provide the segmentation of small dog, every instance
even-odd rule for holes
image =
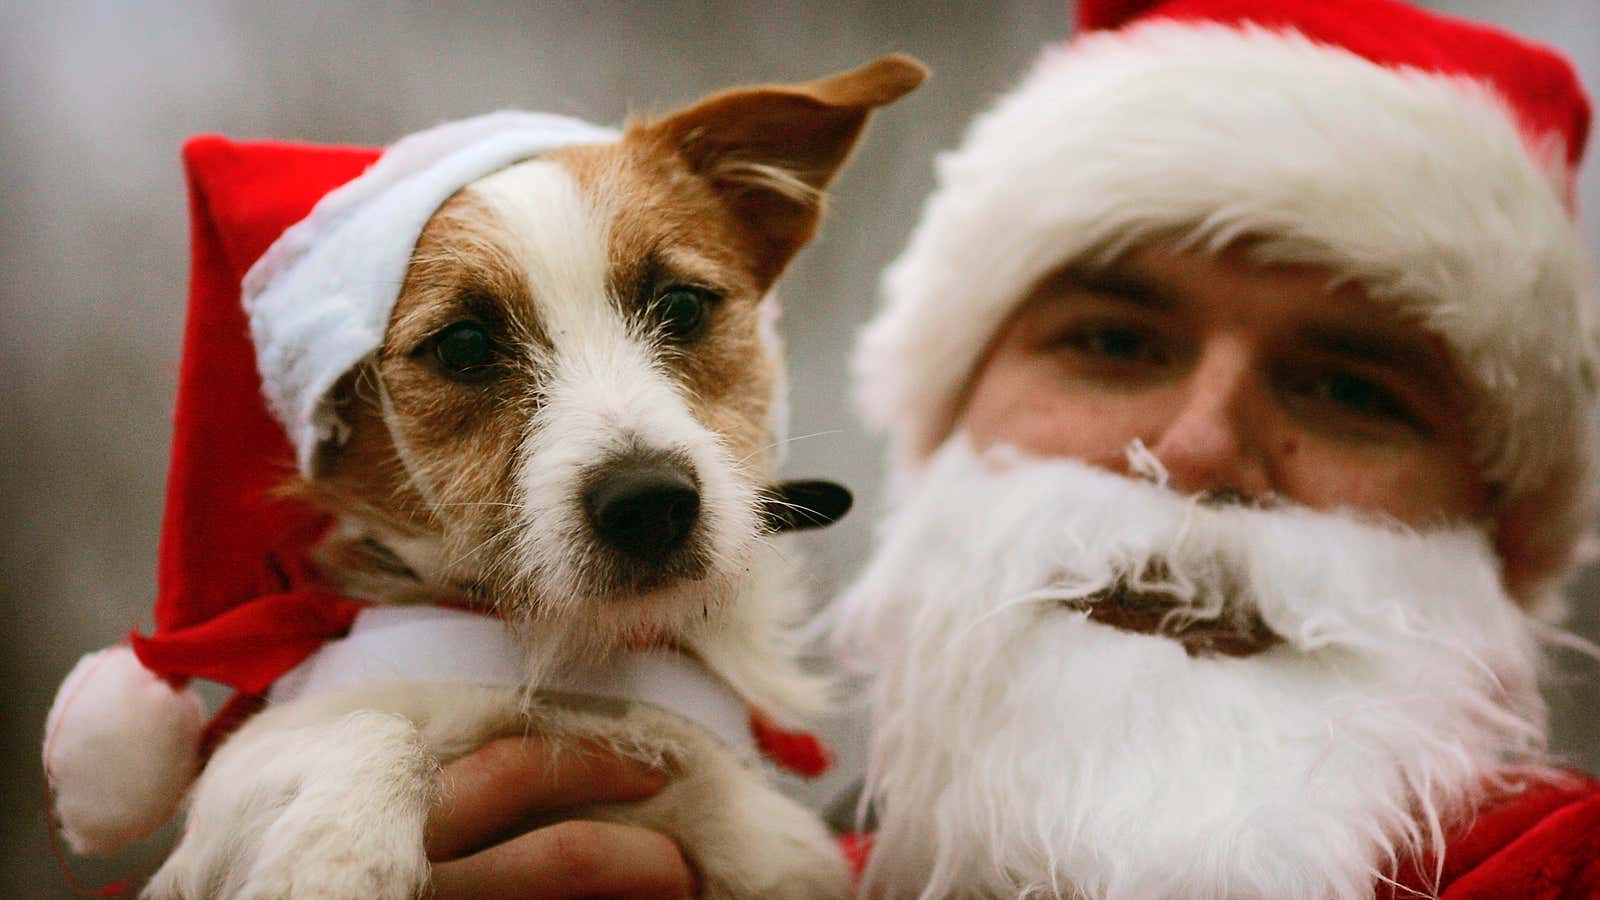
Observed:
[[[649,800],[568,811],[571,816],[635,823],[673,836],[697,871],[706,897],[847,897],[850,879],[831,838],[814,816],[767,784],[755,767],[702,727],[650,704],[595,701],[570,674],[636,650],[681,654],[716,675],[744,703],[785,715],[818,707],[823,692],[800,668],[786,626],[801,600],[782,557],[766,545],[789,513],[773,490],[775,401],[782,382],[765,294],[819,222],[821,193],[847,157],[871,111],[915,89],[926,72],[898,55],[814,83],[728,91],[656,120],[632,123],[616,143],[565,147],[474,181],[439,208],[422,233],[379,352],[343,379],[337,393],[349,432],[294,489],[336,517],[319,553],[323,570],[353,597],[493,612],[514,635],[522,687],[399,681],[339,686],[273,705],[245,722],[213,755],[190,796],[185,835],[145,892],[149,897],[417,897],[430,879],[422,839],[438,766],[496,737],[534,732],[565,743],[594,740],[668,768],[670,785]]]

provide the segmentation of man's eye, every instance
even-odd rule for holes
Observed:
[[[1383,415],[1391,415],[1399,412],[1399,406],[1391,392],[1369,380],[1344,373],[1333,373],[1320,379],[1314,383],[1318,395],[1331,402],[1358,412]]]
[[[1366,415],[1393,418],[1402,417],[1406,412],[1395,394],[1372,380],[1347,373],[1327,373],[1313,380],[1310,388],[1315,397],[1356,413]]]
[[[1112,363],[1138,363],[1159,364],[1164,361],[1165,355],[1156,339],[1143,330],[1127,326],[1103,325],[1073,329],[1057,342],[1070,350]]]
[[[473,321],[465,321],[452,324],[437,334],[433,342],[433,355],[446,375],[461,380],[477,380],[487,375],[487,367],[493,358],[493,347],[488,332],[480,323]]]
[[[1290,382],[1290,390],[1317,409],[1368,422],[1400,425],[1425,433],[1428,429],[1424,422],[1398,393],[1374,379],[1360,374],[1343,371],[1313,372]]]
[[[717,296],[704,289],[684,286],[674,286],[662,291],[651,304],[651,311],[666,338],[676,343],[689,343],[701,337],[709,326],[711,309]]]

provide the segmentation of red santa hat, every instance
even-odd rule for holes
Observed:
[[[1575,210],[1575,175],[1587,137],[1591,108],[1572,68],[1560,54],[1500,31],[1385,0],[1081,0],[1077,36],[1046,51],[1022,83],[974,121],[960,147],[940,158],[936,187],[906,248],[883,278],[884,305],[860,337],[855,358],[859,404],[869,422],[891,434],[894,477],[907,479],[948,432],[960,397],[994,334],[1039,278],[1071,260],[1108,258],[1145,239],[1176,233],[1208,247],[1248,236],[1263,258],[1324,266],[1395,306],[1447,341],[1465,378],[1483,397],[1474,425],[1483,475],[1503,488],[1507,504],[1538,504],[1528,602],[1548,603],[1593,509],[1595,463],[1592,424],[1600,359],[1600,311]]]
[[[461,186],[511,163],[568,144],[609,142],[616,133],[577,120],[533,113],[503,112],[447,124],[406,138],[385,150],[197,137],[183,148],[191,215],[192,270],[160,552],[154,633],[84,657],[64,681],[46,722],[44,762],[58,824],[77,852],[109,852],[156,829],[170,817],[201,766],[206,729],[204,707],[185,685],[198,676],[240,692],[210,726],[221,730],[281,675],[348,628],[361,606],[320,586],[306,555],[325,527],[323,516],[275,490],[297,469],[309,473],[318,445],[340,437],[338,418],[326,399],[336,380],[378,347],[416,241],[430,215]]]

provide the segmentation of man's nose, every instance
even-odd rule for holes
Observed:
[[[1181,384],[1178,406],[1149,446],[1168,473],[1170,487],[1183,493],[1228,492],[1251,498],[1262,498],[1273,490],[1271,467],[1265,448],[1264,386],[1259,382],[1251,355],[1243,348],[1226,346],[1207,350]]]

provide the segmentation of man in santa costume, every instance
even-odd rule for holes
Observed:
[[[840,651],[868,674],[872,735],[866,797],[877,819],[862,882],[867,897],[1600,897],[1600,784],[1552,764],[1537,679],[1575,547],[1594,515],[1599,307],[1573,204],[1590,109],[1570,65],[1554,52],[1494,30],[1385,0],[1083,0],[1077,36],[1054,48],[939,161],[939,183],[905,251],[885,276],[885,303],[858,346],[859,399],[869,420],[890,434],[893,505],[874,558],[835,609]]]

